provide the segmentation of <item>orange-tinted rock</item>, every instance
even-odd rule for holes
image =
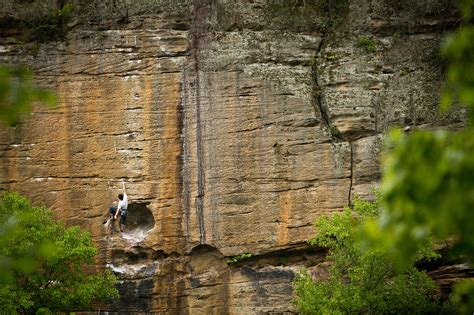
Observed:
[[[74,1],[78,6],[65,42],[34,45],[0,43],[0,61],[28,63],[36,70],[38,83],[53,88],[59,97],[58,108],[51,110],[39,106],[19,127],[0,130],[0,190],[17,190],[53,209],[60,220],[89,229],[100,249],[97,268],[112,268],[123,280],[119,287],[122,297],[118,304],[106,306],[110,310],[171,313],[214,314],[255,314],[265,312],[293,312],[291,282],[296,272],[305,265],[322,262],[323,254],[301,246],[314,232],[312,224],[316,217],[344,208],[356,193],[368,198],[380,177],[378,158],[383,131],[393,124],[434,126],[441,123],[436,116],[437,92],[442,82],[441,71],[431,58],[442,36],[441,26],[451,26],[451,15],[422,20],[400,18],[396,26],[383,9],[382,1],[352,1],[344,24],[349,36],[325,35],[320,30],[323,13],[288,2],[287,12],[264,1],[194,1],[180,6],[173,1],[93,1]],[[123,235],[113,231],[110,235],[102,224],[124,178],[130,200],[129,223]],[[54,4],[37,0],[31,4],[8,4],[0,12],[23,19]],[[356,45],[358,35],[372,33],[378,49],[369,55]],[[434,9],[425,3],[408,12],[412,16],[427,16]],[[228,258],[251,252],[250,263],[227,264]],[[396,34],[399,25],[411,27],[408,33]],[[458,122],[457,112],[442,122]]]

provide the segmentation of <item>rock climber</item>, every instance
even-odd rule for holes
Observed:
[[[114,215],[114,219],[117,219],[117,216],[120,214],[119,228],[121,232],[123,232],[123,228],[126,224],[127,213],[128,205],[128,198],[125,187],[124,181],[122,181],[122,187],[123,193],[118,194],[118,196],[119,202]],[[109,208],[109,213],[113,213],[112,212]],[[113,208],[115,207],[111,207],[111,209]]]

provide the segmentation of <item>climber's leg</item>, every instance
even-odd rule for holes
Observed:
[[[109,218],[106,223],[106,226],[108,229],[111,233],[114,222],[114,216],[117,210],[117,207],[113,206],[109,208]]]
[[[120,231],[123,232],[123,227],[126,225],[127,211],[122,209],[120,213],[120,219],[119,223]]]

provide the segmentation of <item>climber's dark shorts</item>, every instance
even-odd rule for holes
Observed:
[[[114,216],[117,210],[117,207],[113,206],[109,208],[109,214],[110,216]]]

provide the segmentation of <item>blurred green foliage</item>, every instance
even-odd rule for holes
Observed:
[[[84,267],[93,264],[97,250],[93,245],[91,235],[77,227],[66,228],[59,222],[54,220],[49,209],[42,207],[35,207],[25,198],[15,193],[5,193],[0,200],[0,266],[0,313],[43,313],[74,310],[87,310],[92,302],[117,297],[119,292],[114,288],[117,278],[109,272],[105,272],[95,275],[85,274]]]
[[[370,223],[366,226],[367,235],[378,242],[378,245],[388,249],[399,262],[401,266],[414,257],[419,243],[428,242],[432,234],[439,238],[445,238],[452,235],[457,235],[457,248],[463,251],[472,263],[474,255],[474,217],[471,212],[474,206],[474,135],[470,129],[457,132],[441,130],[433,132],[415,131],[407,137],[399,130],[392,131],[388,139],[388,146],[383,161],[383,174],[382,193],[386,210],[378,221]],[[377,237],[380,232],[384,237]]]
[[[244,254],[237,255],[230,258],[227,261],[228,264],[233,264],[238,262],[252,257],[253,255],[250,253],[242,253]]]
[[[57,101],[56,95],[52,91],[38,87],[35,83],[32,71],[25,67],[13,67],[4,65],[0,65],[0,122],[10,126],[17,124],[20,120],[22,114],[30,112],[34,102],[41,102],[46,105],[51,107],[56,105]]]
[[[393,265],[380,249],[362,251],[359,242],[358,234],[360,225],[366,220],[377,217],[380,209],[378,201],[372,202],[364,201],[356,198],[353,211],[347,206],[342,213],[336,213],[331,218],[325,217],[319,218],[315,223],[317,234],[315,238],[308,241],[312,245],[329,248],[329,254],[327,258],[330,263],[328,278],[314,281],[308,272],[302,271],[296,278],[294,282],[294,289],[296,296],[295,303],[299,311],[303,314],[438,314],[449,313],[451,305],[442,305],[433,298],[435,284],[425,273],[414,268],[413,264],[403,273],[397,273]],[[429,243],[425,246],[418,248],[419,259],[431,259],[438,256],[432,250]]]
[[[341,131],[338,129],[336,125],[332,124],[329,127],[329,129],[331,136],[338,138],[340,138],[342,135]]]
[[[468,110],[468,121],[471,128],[474,124],[474,25],[463,25],[454,33],[446,37],[442,47],[442,54],[447,61],[449,65],[446,76],[446,87],[442,96],[441,107],[444,110],[448,109],[453,103],[459,103],[466,106]]]
[[[388,137],[387,146],[382,161],[383,172],[382,191],[384,213],[379,219],[367,223],[364,228],[364,242],[370,244],[370,248],[385,248],[401,269],[416,257],[416,250],[419,245],[427,243],[432,236],[442,239],[450,236],[454,242],[453,251],[472,265],[474,258],[474,124],[474,27],[471,23],[474,10],[474,1],[464,0],[459,4],[465,21],[456,31],[447,37],[442,46],[441,53],[447,62],[446,85],[441,101],[441,110],[447,110],[454,106],[464,106],[467,112],[467,120],[465,128],[459,131],[416,131],[406,136],[400,131],[392,131]],[[471,314],[474,310],[474,281],[469,281],[457,285],[454,290],[453,300],[459,308],[460,313]]]
[[[377,45],[376,43],[371,37],[367,36],[359,36],[357,40],[357,46],[363,49],[367,53],[374,53],[377,49]]]

